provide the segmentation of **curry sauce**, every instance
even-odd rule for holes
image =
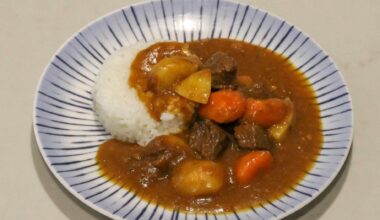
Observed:
[[[133,191],[142,198],[168,208],[174,208],[185,211],[215,213],[226,212],[258,206],[280,197],[289,190],[304,177],[306,171],[310,170],[322,144],[322,139],[320,115],[314,92],[305,77],[286,58],[267,49],[239,41],[223,39],[212,39],[187,43],[189,50],[198,56],[202,62],[206,61],[213,53],[221,51],[233,57],[237,62],[237,76],[242,75],[250,76],[254,84],[262,86],[268,98],[274,97],[283,99],[290,98],[294,104],[294,111],[295,119],[286,137],[280,142],[276,143],[272,152],[273,164],[270,168],[260,173],[251,184],[243,187],[235,184],[232,175],[228,176],[222,189],[214,195],[193,197],[178,194],[170,182],[170,173],[147,187],[142,185],[138,175],[125,171],[129,169],[128,159],[142,152],[142,147],[135,144],[126,143],[115,140],[109,140],[100,146],[97,156],[97,160],[103,174],[122,186]],[[157,118],[166,104],[162,97],[169,96],[177,97],[179,101],[184,103],[185,108],[191,107],[192,103],[174,94],[166,92],[146,94],[149,89],[149,72],[153,64],[157,63],[157,59],[170,55],[182,53],[180,49],[184,44],[178,43],[159,43],[154,46],[142,51],[136,58],[131,67],[132,74],[129,83],[136,88],[142,101],[146,103],[151,115]],[[238,158],[247,152],[236,148],[227,148],[215,161],[223,165],[227,173],[231,174],[231,169]],[[185,140],[189,137],[186,129],[180,136]],[[191,113],[189,109],[189,119]]]

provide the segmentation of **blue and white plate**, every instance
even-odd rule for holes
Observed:
[[[312,40],[298,29],[285,21],[253,6],[240,4],[224,0],[163,0],[159,1],[147,1],[143,3],[125,7],[97,20],[84,28],[67,41],[49,63],[39,83],[35,101],[34,122],[34,130],[41,154],[53,174],[75,197],[95,210],[111,218],[119,219],[210,219],[280,219],[298,210],[317,197],[332,181],[342,167],[349,153],[352,139],[353,117],[350,97],[342,75],[327,54]],[[95,159],[98,145],[110,137],[94,115],[91,91],[99,68],[110,55],[122,47],[141,42],[162,40],[189,41],[207,38],[228,38],[241,40],[268,48],[289,58],[306,76],[316,93],[321,112],[324,139],[322,147],[314,166],[292,190],[277,200],[259,207],[224,215],[190,214],[165,209],[155,204],[150,204],[101,175]]]

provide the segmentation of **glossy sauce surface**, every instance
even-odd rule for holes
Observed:
[[[289,97],[294,104],[295,119],[285,139],[275,145],[275,149],[272,153],[274,161],[273,166],[265,172],[261,172],[249,186],[242,187],[234,183],[233,175],[230,175],[221,191],[212,196],[192,197],[178,195],[170,183],[170,176],[147,187],[142,187],[136,176],[128,172],[128,159],[137,152],[141,151],[141,147],[136,145],[113,140],[108,141],[100,146],[97,158],[102,173],[119,184],[133,191],[139,196],[149,201],[171,208],[178,208],[182,210],[213,213],[226,212],[258,206],[280,197],[295,185],[313,165],[313,159],[318,155],[322,142],[321,124],[319,116],[319,108],[315,101],[314,92],[301,72],[295,70],[294,66],[285,58],[266,49],[238,41],[218,39],[220,40],[208,40],[188,43],[190,50],[200,57],[202,62],[214,53],[220,51],[224,52],[235,58],[238,64],[237,75],[250,75],[253,81],[261,85],[267,90],[268,96],[282,99]],[[148,77],[150,66],[173,50],[178,52],[182,44],[176,43],[159,43],[139,54],[131,67],[133,74],[130,79],[130,83],[136,87],[138,91],[147,91],[149,87]],[[237,158],[247,152],[228,147],[216,161],[222,163],[228,174],[231,170]],[[155,94],[149,97],[140,92],[140,97],[147,105],[153,115],[159,114],[161,110],[158,106],[153,107],[148,104],[152,99],[158,99],[162,95],[169,94]],[[186,131],[181,136],[187,139]],[[187,101],[179,98],[187,105]]]
[[[159,61],[165,57],[176,56],[183,56],[185,55],[183,51],[184,44],[173,42],[164,42],[155,44],[146,49],[141,51],[136,57],[131,66],[131,73],[129,81],[129,84],[136,89],[141,100],[145,102],[148,110],[153,118],[159,119],[161,114],[167,110],[170,105],[180,106],[180,109],[173,109],[173,114],[177,111],[183,112],[185,121],[190,121],[193,110],[194,103],[176,94],[171,88],[158,91],[154,88],[154,77],[152,77],[152,67]]]

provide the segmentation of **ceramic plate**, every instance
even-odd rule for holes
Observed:
[[[115,219],[202,219],[276,219],[280,219],[298,210],[317,197],[334,179],[344,163],[350,150],[352,138],[353,118],[350,97],[342,75],[329,57],[316,43],[294,26],[281,19],[250,5],[246,5],[223,0],[164,0],[160,1],[147,1],[143,3],[125,7],[97,20],[84,28],[67,41],[49,63],[39,83],[35,100],[34,123],[35,134],[41,154],[53,174],[75,197],[98,212]],[[322,122],[324,139],[323,145],[312,169],[306,172],[304,179],[282,197],[265,205],[224,215],[192,214],[169,210],[142,200],[137,196],[101,175],[95,159],[98,145],[111,137],[97,120],[93,111],[91,91],[100,67],[110,55],[122,47],[141,42],[164,40],[189,41],[206,38],[228,38],[241,40],[268,48],[290,59],[298,69],[302,71],[316,92]]]

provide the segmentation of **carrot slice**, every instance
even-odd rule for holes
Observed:
[[[257,174],[259,170],[265,169],[270,167],[273,161],[272,155],[271,155],[269,151],[252,151],[238,159],[235,168],[235,174],[237,182],[241,185],[245,185],[250,183],[254,179]]]
[[[237,83],[241,86],[249,86],[253,84],[253,81],[251,77],[247,75],[237,75],[236,79]]]
[[[241,93],[237,91],[229,90],[219,90],[219,91],[211,93],[207,104],[200,106],[199,113],[201,117],[209,119],[219,123],[226,123],[234,121],[242,117],[244,113],[245,109],[245,99]]]
[[[250,122],[252,122],[267,128],[283,120],[287,114],[288,110],[288,106],[284,100],[274,98],[263,100],[258,100],[249,98],[246,102],[246,108],[244,116],[244,119]]]

